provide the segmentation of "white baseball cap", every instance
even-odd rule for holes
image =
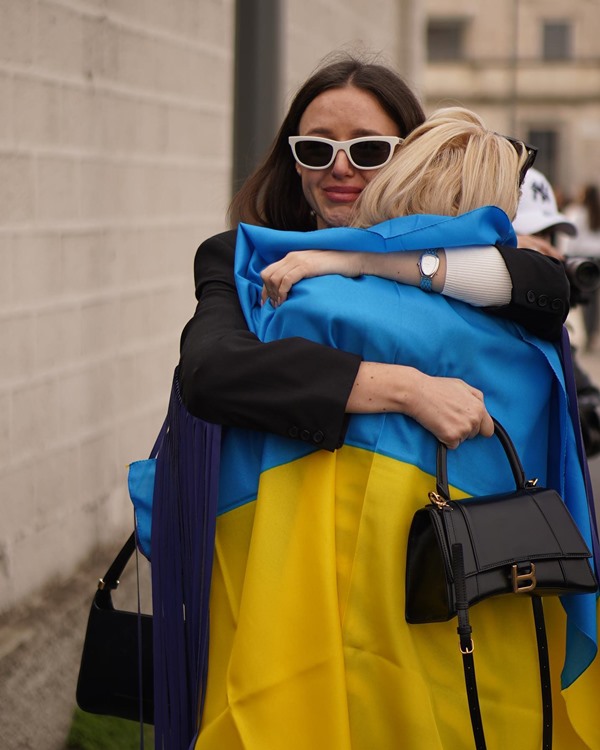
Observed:
[[[534,168],[530,168],[525,177],[522,187],[522,192],[518,207],[517,214],[513,222],[514,231],[518,234],[529,235],[552,228],[572,236],[577,235],[577,227],[566,216],[558,211],[555,195],[550,183],[543,174]]]

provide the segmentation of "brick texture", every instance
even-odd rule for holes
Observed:
[[[0,612],[8,610],[57,576],[67,578],[93,548],[126,537],[133,513],[126,492],[126,464],[147,454],[163,418],[181,329],[194,310],[192,267],[194,251],[203,236],[222,230],[229,195],[233,22],[233,0],[120,2],[84,0],[0,0],[0,387],[0,494],[3,511],[0,527]]]
[[[126,464],[147,455],[164,415],[182,327],[194,310],[192,267],[194,251],[203,238],[224,228],[229,195],[233,85],[234,0],[0,0],[0,407],[0,493],[4,516],[0,529],[0,613],[12,607],[55,577],[67,578],[93,548],[125,537],[133,515],[126,494]],[[388,61],[395,63],[398,5],[391,0],[348,0],[311,0],[301,3],[282,0],[284,94],[294,89],[321,58],[335,47],[346,46],[385,50]]]

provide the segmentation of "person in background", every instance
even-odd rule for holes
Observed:
[[[545,253],[564,259],[558,247],[566,247],[565,238],[575,246],[578,235],[578,227],[566,214],[559,211],[552,186],[544,174],[531,167],[525,178],[517,214],[512,224],[519,235],[532,235],[548,245],[542,249],[538,242],[537,248]],[[586,455],[590,458],[600,453],[600,389],[578,363],[576,347],[572,346],[573,361],[578,400],[578,406]],[[574,294],[577,299],[583,294],[575,289]]]
[[[577,201],[567,206],[563,212],[576,229],[576,236],[570,235],[562,238],[559,247],[566,257],[574,255],[597,259],[600,259],[600,199],[597,184],[587,184],[582,189]],[[585,347],[588,351],[597,349],[600,320],[600,300],[598,290],[593,290],[586,297],[586,303],[582,307],[586,338]]]

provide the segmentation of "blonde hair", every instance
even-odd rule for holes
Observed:
[[[411,132],[398,149],[393,159],[368,185],[357,202],[352,225],[362,227],[368,226],[399,216],[414,214],[431,214],[455,216],[485,205],[494,205],[504,210],[512,221],[516,213],[520,193],[519,172],[527,157],[526,149],[522,147],[520,155],[512,143],[505,137],[488,130],[479,116],[469,110],[458,107],[437,110],[421,125]]]

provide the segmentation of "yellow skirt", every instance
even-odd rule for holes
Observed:
[[[404,617],[405,554],[408,531],[414,511],[425,504],[435,481],[419,469],[368,451],[346,446],[335,453],[319,452],[262,474],[257,500],[218,517],[211,601],[209,672],[205,708],[195,750],[463,750],[474,747],[455,622],[408,626]],[[530,600],[508,595],[483,602],[471,609],[478,687],[488,750],[540,750],[542,732],[539,672]],[[544,599],[552,670],[555,750],[600,749],[600,719],[596,706],[600,692],[598,660],[567,690],[560,691],[560,672],[564,661],[565,615],[558,598]]]

